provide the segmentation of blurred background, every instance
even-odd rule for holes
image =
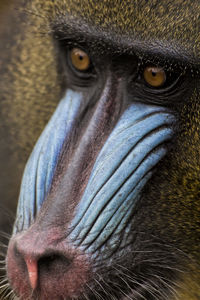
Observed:
[[[12,229],[12,225],[14,220],[15,208],[16,204],[16,200],[13,199],[12,201],[6,197],[5,191],[3,191],[7,189],[1,184],[1,178],[5,177],[5,173],[3,170],[2,165],[0,165],[0,196],[1,194],[0,201],[0,261],[2,261],[5,257],[5,255],[7,247],[8,239]],[[13,1],[11,0],[0,0],[0,81],[1,79],[1,69],[2,53],[4,45],[3,41],[1,44],[2,37],[1,39],[1,37],[9,33],[9,24],[11,19],[12,5]],[[4,148],[5,144],[4,140],[0,140],[0,149]],[[2,264],[0,266],[0,275],[2,275],[3,270],[1,270]]]

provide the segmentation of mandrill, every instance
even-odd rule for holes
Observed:
[[[4,142],[0,151],[2,165],[1,182],[9,188],[3,190],[2,195],[11,194],[16,197],[23,168],[28,159],[22,178],[17,211],[12,236],[9,242],[5,264],[7,275],[1,284],[2,299],[43,300],[200,300],[200,66],[200,0],[34,0],[18,0],[9,14],[11,27],[1,30],[0,57],[1,61],[0,102],[0,135]]]

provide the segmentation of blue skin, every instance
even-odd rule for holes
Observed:
[[[57,108],[35,146],[26,166],[23,177],[21,187],[17,212],[17,218],[14,229],[14,233],[27,229],[33,221],[35,216],[40,209],[48,192],[51,185],[55,169],[63,144],[68,138],[73,126],[75,118],[81,106],[81,101],[82,99],[81,94],[68,90],[65,97],[60,102]]]
[[[109,246],[109,251],[102,251],[104,260],[116,247],[125,247],[129,242],[129,235],[130,229],[129,220],[134,212],[135,205],[140,198],[142,190],[152,175],[152,170],[167,152],[163,142],[171,139],[173,132],[170,126],[175,119],[165,108],[148,104],[132,103],[124,112],[99,153],[93,168],[86,188],[72,219],[68,239],[75,246],[96,257],[99,248],[104,249]],[[65,97],[60,103],[37,143],[27,164],[23,178],[19,200],[16,224],[14,229],[15,233],[28,228],[33,221],[35,216],[40,209],[51,185],[55,169],[63,144],[68,138],[83,100],[82,94],[68,90]],[[123,238],[120,236],[123,231]]]

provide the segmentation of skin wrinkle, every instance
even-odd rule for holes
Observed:
[[[62,80],[58,74],[55,56],[55,51],[51,36],[42,32],[51,31],[48,23],[48,19],[64,19],[66,13],[102,30],[109,31],[113,34],[128,36],[128,40],[136,39],[148,42],[153,40],[163,41],[167,44],[171,43],[179,46],[187,52],[191,59],[199,64],[200,54],[199,14],[200,10],[199,0],[177,0],[173,1],[167,0],[138,1],[102,0],[72,0],[42,1],[37,0],[30,2],[29,10],[39,14],[39,16],[27,13],[22,28],[13,39],[11,58],[9,62],[7,75],[3,75],[2,82],[7,82],[7,86],[3,86],[0,82],[0,89],[6,95],[0,106],[1,110],[0,114],[5,122],[4,126],[8,128],[8,146],[14,154],[14,160],[19,161],[23,165],[41,131],[55,109],[62,94],[61,84]],[[140,217],[144,223],[144,227],[148,224],[149,230],[153,229],[160,236],[170,242],[178,241],[185,235],[185,244],[178,244],[181,250],[196,262],[186,265],[187,271],[177,283],[180,287],[177,291],[178,296],[172,300],[198,300],[200,293],[200,276],[198,263],[200,259],[198,234],[199,230],[199,185],[200,157],[199,153],[200,133],[199,121],[200,117],[200,92],[198,87],[188,102],[183,107],[181,113],[181,128],[178,136],[179,140],[174,151],[169,155],[171,166],[164,166],[162,173],[158,172],[157,178],[161,176],[156,183],[160,185],[158,192],[153,186],[151,196],[155,198],[150,215]],[[166,224],[168,225],[167,236],[166,235]],[[147,206],[151,201],[147,198]],[[195,85],[199,86],[199,79]],[[11,148],[11,144],[16,146]]]

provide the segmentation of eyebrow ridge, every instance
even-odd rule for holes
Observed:
[[[194,54],[189,51],[181,45],[172,41],[156,40],[158,39],[145,40],[139,39],[134,37],[134,34],[132,37],[111,32],[107,30],[103,30],[94,25],[86,24],[82,19],[78,20],[70,16],[68,16],[62,19],[59,19],[59,22],[53,24],[52,28],[55,38],[59,40],[64,40],[70,39],[79,41],[88,42],[101,43],[110,47],[111,48],[120,50],[123,54],[125,52],[130,54],[133,53],[137,54],[138,53],[145,56],[154,56],[163,58],[171,60],[181,64],[185,64],[192,68],[200,65],[199,59],[194,56]]]

